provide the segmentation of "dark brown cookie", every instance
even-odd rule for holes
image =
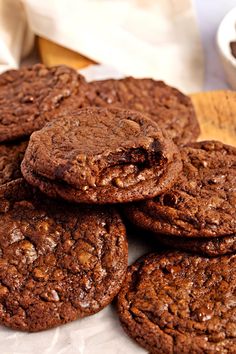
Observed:
[[[178,252],[148,255],[134,263],[129,269],[121,290],[118,296],[118,310],[121,322],[126,332],[142,346],[146,348],[150,353],[161,354],[223,353],[232,354],[236,353],[236,304],[235,300],[236,286],[236,255],[224,256],[217,258],[206,258]]]
[[[21,171],[20,169],[20,165],[23,159],[25,151],[27,147],[28,143],[28,141],[22,141],[24,142],[20,142],[0,144],[0,189],[2,189],[6,184],[7,183],[22,177]]]
[[[167,192],[151,200],[135,204],[127,207],[127,212],[131,220],[137,225],[157,233],[162,233],[172,235],[190,237],[211,237],[236,235],[236,148],[216,141],[207,141],[203,142],[195,143],[183,148],[181,152],[183,163],[183,171],[180,175],[175,185]]]
[[[234,253],[236,252],[236,236],[235,234],[228,236],[208,238],[196,238],[178,237],[158,234],[154,234],[154,238],[164,245],[175,249],[180,250],[186,251],[199,254],[214,257]]]
[[[70,201],[90,203],[109,203],[124,202],[152,197],[168,189],[175,181],[182,167],[179,151],[172,141],[159,130],[156,123],[139,112],[112,108],[101,108],[92,107],[80,110],[75,113],[54,121],[45,126],[42,130],[32,134],[22,165],[22,173],[28,182],[38,187],[49,196],[59,196]]]
[[[11,140],[25,136],[29,136],[34,131],[42,128],[46,122],[54,118],[55,114],[62,114],[72,107],[81,107],[83,100],[83,93],[87,85],[83,77],[74,70],[65,66],[60,66],[48,68],[41,64],[36,65],[18,70],[12,70],[0,75],[0,142]]]
[[[192,103],[189,97],[185,95],[178,90],[165,84],[164,82],[150,79],[136,79],[132,77],[128,77],[120,80],[108,80],[91,82],[89,88],[86,92],[88,102],[93,105],[102,106],[112,105],[135,110],[142,112],[148,113],[154,121],[158,123],[159,127],[168,132],[169,134],[177,144],[185,144],[196,140],[200,132],[199,126]]]
[[[72,204],[54,202],[32,191],[28,185],[10,183],[9,188],[0,200],[0,323],[12,328],[27,331],[39,331],[60,325],[97,312],[110,303],[119,290],[127,269],[127,245],[125,228],[118,214],[113,208],[82,206],[76,206]]]

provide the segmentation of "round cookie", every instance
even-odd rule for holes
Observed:
[[[196,238],[178,237],[158,234],[154,234],[155,238],[162,244],[169,247],[176,249],[199,254],[207,256],[215,257],[227,254],[236,253],[236,236],[235,234],[228,236],[208,238]]]
[[[191,99],[176,89],[167,85],[161,81],[156,81],[152,79],[136,79],[132,77],[128,77],[120,80],[112,80],[96,81],[89,83],[89,88],[86,92],[87,99],[90,105],[103,106],[112,105],[135,110],[142,112],[148,113],[155,122],[157,122],[159,127],[168,132],[171,138],[178,144],[185,144],[194,141],[199,136],[200,130]]]
[[[38,331],[61,325],[73,320],[96,313],[110,303],[119,290],[127,270],[128,252],[125,228],[118,213],[111,207],[76,206],[71,204],[57,202],[50,200],[31,190],[29,186],[22,182],[21,185],[11,183],[0,199],[0,323],[10,328],[26,331]]]
[[[20,142],[0,144],[0,189],[4,188],[5,184],[7,183],[15,180],[22,177],[20,166],[24,156],[24,154],[28,144],[28,141],[22,141],[24,142]]]
[[[146,348],[150,353],[159,354],[223,353],[232,354],[236,352],[236,307],[235,303],[236,281],[236,255],[223,256],[219,258],[208,258],[177,252],[147,255],[130,266],[121,290],[118,296],[118,311],[121,322],[126,332],[142,346]]]
[[[38,187],[49,196],[58,196],[71,201],[89,203],[112,203],[133,201],[152,197],[170,188],[175,181],[182,167],[179,151],[175,144],[159,130],[156,123],[139,112],[114,108],[103,108],[89,107],[78,111],[65,117],[55,120],[47,125],[41,130],[32,134],[21,168],[25,179],[30,183]]]
[[[0,75],[0,142],[17,139],[24,136],[28,136],[34,131],[42,128],[46,122],[52,120],[55,114],[64,114],[74,106],[78,108],[82,106],[83,98],[83,93],[87,86],[83,77],[76,72],[75,70],[65,66],[60,66],[48,68],[41,64],[37,64],[31,67],[25,67],[18,70],[11,70]]]
[[[174,186],[167,192],[153,199],[135,204],[126,208],[127,213],[132,222],[141,227],[157,233],[166,234],[183,237],[214,237],[235,235],[236,229],[236,148],[216,141],[205,141],[194,143],[182,148],[181,152],[183,164],[183,170]]]

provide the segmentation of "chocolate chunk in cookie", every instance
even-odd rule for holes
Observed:
[[[196,140],[200,132],[199,126],[192,103],[189,97],[185,95],[178,90],[169,86],[163,82],[150,79],[136,79],[132,77],[128,77],[120,80],[113,80],[95,81],[90,83],[89,88],[86,92],[87,99],[90,105],[103,106],[111,105],[135,110],[149,114],[154,121],[158,123],[159,127],[168,132],[171,137],[178,144],[185,144]]]
[[[22,185],[11,183],[8,190],[5,190],[0,199],[0,323],[11,328],[26,331],[37,331],[44,330],[96,313],[110,303],[119,290],[127,269],[127,245],[125,228],[117,212],[112,208],[103,207],[77,206],[71,204],[55,202],[34,191],[22,181]]]
[[[78,108],[82,106],[83,98],[83,93],[87,86],[83,77],[76,72],[75,70],[65,66],[60,66],[48,68],[41,64],[37,64],[31,67],[8,71],[0,75],[0,142],[11,140],[25,136],[29,136],[34,131],[42,128],[46,122],[52,120],[56,114],[64,114],[74,106]]]
[[[211,258],[196,256],[185,253],[173,252],[174,253],[155,254],[149,255],[135,262],[129,269],[121,290],[118,296],[118,311],[122,325],[128,334],[151,353],[158,354],[226,353],[231,354],[236,353],[236,304],[235,300],[236,286],[236,255],[224,256],[217,258]]]
[[[114,108],[103,108],[89,107],[55,120],[47,125],[41,130],[32,134],[22,165],[22,173],[28,182],[38,187],[49,196],[59,196],[70,201],[90,203],[112,203],[133,201],[152,197],[170,188],[175,181],[182,167],[179,151],[175,145],[158,127],[156,123],[139,112]]]
[[[153,199],[135,204],[127,207],[127,212],[131,220],[137,225],[157,233],[166,234],[183,237],[211,237],[236,235],[236,148],[216,141],[203,141],[205,142],[194,143],[182,148],[181,152],[183,164],[183,170],[174,186],[168,191]]]

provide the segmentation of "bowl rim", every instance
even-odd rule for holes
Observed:
[[[229,52],[227,51],[223,48],[221,38],[220,40],[221,34],[224,30],[225,24],[232,21],[232,20],[234,17],[235,33],[235,40],[236,42],[236,7],[234,7],[228,12],[227,12],[221,21],[218,27],[216,37],[216,41],[218,48],[220,52],[224,57],[228,61],[236,68],[236,57],[235,59],[229,50]],[[229,40],[228,45],[230,44],[230,41]],[[232,14],[234,14],[235,16],[233,17]]]

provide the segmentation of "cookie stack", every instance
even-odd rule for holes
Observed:
[[[129,78],[88,83],[72,69],[63,66],[49,69],[40,64],[33,67],[5,73],[0,78],[1,119],[0,124],[0,156],[2,168],[0,191],[0,323],[15,329],[30,331],[44,330],[98,312],[112,301],[117,294],[117,307],[121,322],[126,332],[140,344],[152,353],[236,353],[236,308],[235,304],[236,278],[235,236],[236,226],[236,148],[215,141],[195,142],[200,130],[190,98],[160,81]],[[117,204],[135,226],[145,230],[145,235],[178,250],[158,252],[144,256],[127,269],[128,248],[124,223],[117,209]]]
[[[206,141],[189,144],[181,148],[181,154],[183,165],[183,170],[174,186],[168,191],[152,199],[139,203],[133,204],[127,208],[127,212],[131,220],[140,227],[153,232],[153,236],[166,245],[187,251],[193,251],[204,255],[215,256],[231,253],[236,251],[236,239],[235,235],[236,225],[236,148],[216,141]]]

